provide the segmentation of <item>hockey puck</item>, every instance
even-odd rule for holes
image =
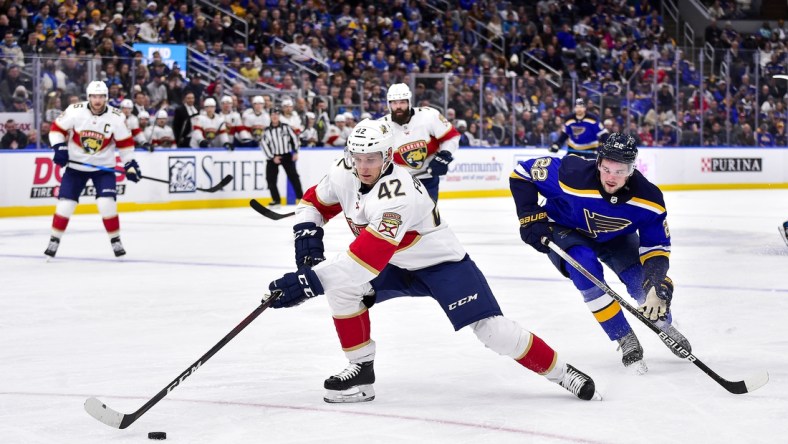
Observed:
[[[149,432],[148,434],[148,438],[154,440],[165,440],[166,438],[166,433],[164,432]]]

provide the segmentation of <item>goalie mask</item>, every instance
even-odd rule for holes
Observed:
[[[352,155],[379,153],[382,157],[382,166],[378,178],[386,171],[391,164],[393,157],[393,132],[390,125],[387,122],[368,119],[364,119],[356,125],[347,140],[344,156],[346,164],[350,166],[357,177],[359,175]]]

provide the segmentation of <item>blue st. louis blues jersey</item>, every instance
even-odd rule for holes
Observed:
[[[600,144],[600,139],[607,131],[599,120],[598,117],[592,114],[585,114],[581,120],[575,113],[565,121],[563,132],[558,143],[560,146],[565,140],[570,151],[583,151],[596,150]]]
[[[623,188],[613,195],[606,193],[599,180],[595,161],[575,156],[568,156],[564,158],[545,157],[519,162],[510,177],[511,188],[517,206],[518,218],[534,209],[538,199],[537,192],[547,199],[544,207],[550,220],[559,225],[571,228],[601,243],[620,236],[638,232],[640,239],[640,252],[641,263],[654,256],[670,256],[670,235],[666,218],[667,214],[661,190],[647,180],[637,169]]]

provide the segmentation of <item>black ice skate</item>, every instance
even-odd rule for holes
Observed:
[[[788,245],[788,221],[785,221],[778,229],[783,240],[785,241],[786,245]]]
[[[347,403],[372,401],[375,397],[374,390],[372,385],[375,381],[373,365],[373,361],[359,363],[351,363],[343,371],[336,375],[332,376],[325,380],[324,385],[326,392],[324,397],[324,401],[330,403]]]
[[[111,245],[114,253],[116,257],[120,257],[125,255],[126,253],[125,249],[124,249],[119,237],[120,236],[116,236],[116,237],[111,238]]]
[[[600,394],[596,392],[595,384],[592,378],[577,369],[571,365],[567,364],[562,380],[558,384],[579,398],[586,401],[594,399],[597,400],[601,400],[602,398]]]
[[[633,330],[623,337],[618,339],[619,347],[622,351],[622,362],[626,368],[632,368],[637,375],[642,375],[649,371],[643,359],[643,349]]]
[[[57,252],[60,243],[60,239],[54,236],[51,236],[48,246],[45,251],[44,254],[49,257],[54,258]]]

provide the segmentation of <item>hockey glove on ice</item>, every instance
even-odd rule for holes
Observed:
[[[523,213],[520,218],[520,235],[522,240],[541,253],[547,253],[551,250],[541,242],[541,237],[546,237],[551,240],[552,239],[546,211],[542,208],[537,206],[535,211]]]
[[[430,170],[433,177],[441,176],[447,174],[449,164],[453,159],[451,152],[447,151],[438,151],[432,160],[429,165]]]
[[[275,309],[282,308],[287,308],[296,306],[311,298],[323,293],[323,287],[314,271],[308,267],[304,267],[293,273],[287,273],[281,278],[274,281],[269,284],[269,289],[273,295],[277,290],[283,293],[270,305]]]
[[[132,159],[131,161],[127,162],[124,166],[126,178],[131,181],[137,183],[141,178],[141,173],[140,168],[136,160]]]
[[[656,321],[661,319],[665,319],[669,311],[670,304],[672,299],[673,287],[672,280],[666,276],[664,281],[655,286],[651,284],[647,278],[643,285],[644,290],[647,290],[646,299],[642,305],[638,307],[638,311],[645,317],[652,321]]]
[[[66,166],[69,160],[68,147],[66,143],[60,143],[53,146],[54,154],[53,162],[58,165],[62,167]]]
[[[293,227],[295,242],[295,258],[297,267],[308,266],[313,266],[325,260],[323,238],[324,231],[322,227],[317,227],[315,223],[309,222],[297,224]]]
[[[554,143],[549,147],[549,151],[552,153],[556,153],[559,151],[560,147],[559,145]]]

